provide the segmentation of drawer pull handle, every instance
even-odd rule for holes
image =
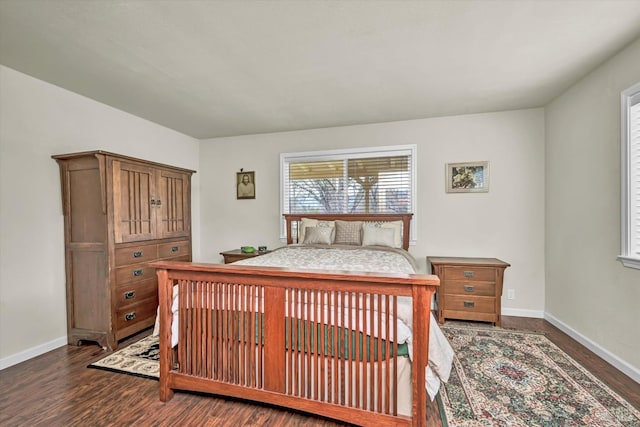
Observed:
[[[142,257],[143,253],[142,251],[137,251],[133,252],[133,258],[138,258]]]
[[[135,296],[136,292],[134,291],[128,291],[124,293],[124,298],[128,300],[129,299],[133,299]]]
[[[464,287],[464,291],[467,292],[474,292],[474,286],[466,285]]]
[[[133,276],[137,276],[136,277],[144,275],[143,274],[143,269],[135,269],[137,270],[133,270]]]
[[[156,202],[155,203],[155,199],[153,198],[151,198],[150,203],[151,206],[154,207]]]
[[[161,199],[157,199],[156,204],[159,209],[161,206]]]
[[[473,308],[475,304],[474,302],[470,301],[464,301],[464,307],[471,308]]]
[[[470,278],[474,277],[474,272],[472,271],[464,271],[463,274],[465,278]]]
[[[178,252],[179,248],[178,246],[172,246],[171,249],[172,252]]]
[[[125,314],[125,316],[124,316],[126,321],[130,321],[135,319],[136,315],[136,313],[135,312],[132,312]]]

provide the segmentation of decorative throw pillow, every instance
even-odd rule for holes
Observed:
[[[394,235],[395,231],[393,228],[373,227],[363,227],[363,236],[362,245],[365,246],[377,245],[378,246],[386,246],[394,248],[395,244]]]
[[[335,233],[335,226],[334,221],[321,221],[316,219],[306,218],[301,218],[298,229],[298,243],[305,243],[305,233],[307,227],[327,227],[332,229],[332,240]]]
[[[394,238],[393,236],[394,244],[389,246],[396,248],[402,248],[403,244],[403,221],[391,221],[389,222],[368,222],[364,223],[363,228],[363,233],[366,228],[379,228],[390,229],[394,230]]]
[[[298,224],[298,243],[303,243],[304,241],[305,235],[305,231],[307,227],[314,227],[318,224],[318,220],[307,218],[302,218],[300,222]]]
[[[335,239],[334,244],[361,245],[362,221],[347,221],[335,220]]]
[[[332,242],[332,234],[333,228],[317,226],[318,227],[306,227],[305,231],[304,244],[325,244],[330,245]]]

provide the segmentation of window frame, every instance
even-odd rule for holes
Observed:
[[[351,158],[362,158],[389,157],[403,155],[408,155],[410,158],[411,175],[410,180],[411,203],[409,208],[409,212],[414,214],[411,221],[410,240],[410,245],[415,245],[417,240],[417,193],[417,144],[410,144],[406,145],[398,145],[386,146],[366,147],[343,149],[335,149],[315,151],[280,153],[280,219],[280,239],[286,242],[286,232],[283,218],[283,214],[286,213],[285,204],[288,200],[285,196],[285,165],[293,161],[312,161],[333,160]]]
[[[632,164],[631,153],[631,144],[632,142],[631,133],[630,110],[633,105],[638,104],[637,98],[640,97],[640,83],[636,84],[621,92],[621,202],[621,254],[618,258],[625,267],[640,269],[640,255],[632,254],[632,242],[636,239],[640,239],[640,236],[633,236],[634,230],[631,221],[633,220],[632,207],[632,195],[640,193],[640,183],[632,183],[632,171],[633,167],[640,168],[640,164]]]

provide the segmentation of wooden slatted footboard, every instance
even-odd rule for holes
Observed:
[[[235,397],[288,407],[361,425],[426,425],[426,407],[425,370],[428,360],[430,299],[439,283],[437,276],[360,274],[311,271],[305,272],[274,268],[176,262],[157,262],[160,300],[160,399],[165,402],[172,398],[174,390],[188,390]],[[402,343],[402,334],[397,321],[401,297],[411,297],[413,322],[412,347]],[[173,314],[174,294],[177,301],[177,316]],[[178,322],[173,327],[178,336],[172,336],[172,322]]]

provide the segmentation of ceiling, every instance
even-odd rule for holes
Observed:
[[[309,0],[305,1],[255,0],[238,1],[172,0],[158,1],[0,0],[0,63],[11,68],[194,137],[207,138],[403,120],[543,106],[615,52],[640,36],[640,0],[497,0],[365,1]]]

